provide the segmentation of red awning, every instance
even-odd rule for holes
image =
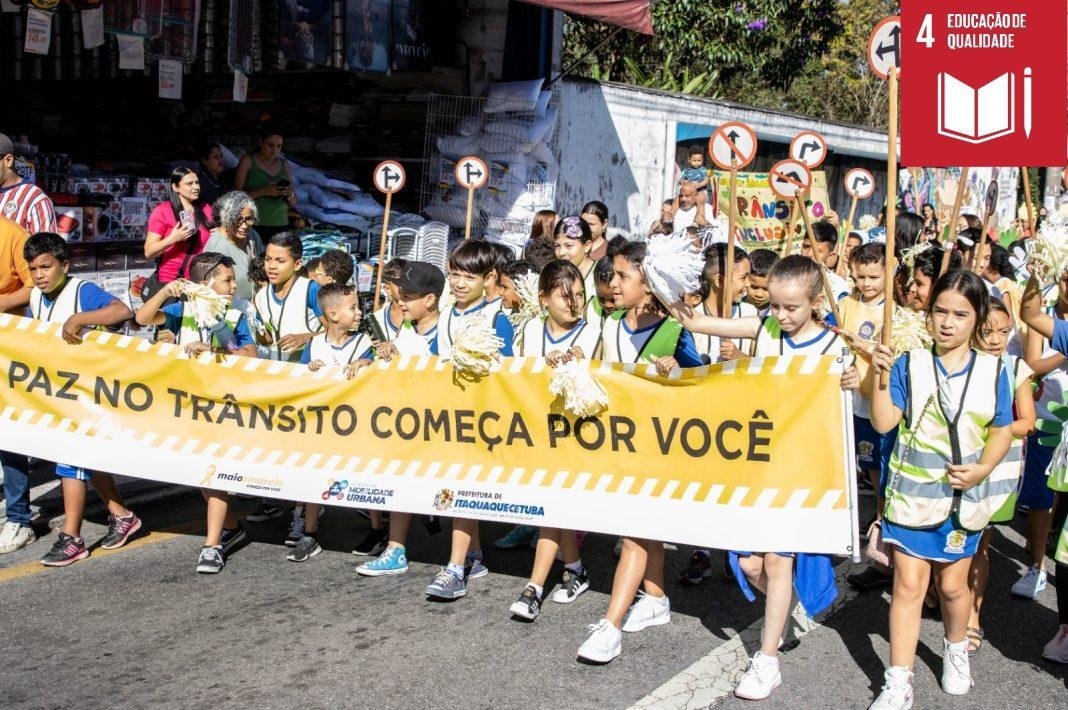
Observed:
[[[524,2],[559,10],[573,14],[581,15],[648,35],[653,34],[651,19],[650,0],[520,0]]]

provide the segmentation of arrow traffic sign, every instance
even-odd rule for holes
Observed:
[[[406,174],[402,165],[398,162],[394,160],[386,160],[377,165],[373,173],[373,182],[376,189],[385,194],[391,194],[397,192],[402,189],[406,181]]]
[[[789,199],[797,198],[811,186],[812,176],[808,167],[797,160],[788,159],[780,161],[773,166],[769,172],[769,184],[772,190],[781,197]]]
[[[722,124],[713,132],[709,142],[709,155],[716,166],[723,170],[739,170],[751,163],[756,154],[758,144],[754,129],[746,124],[739,122],[727,122]]]
[[[464,188],[471,190],[479,189],[487,183],[489,178],[489,169],[487,165],[481,158],[474,156],[468,156],[459,160],[456,165],[455,172],[457,183]]]
[[[878,23],[870,35],[868,43],[867,54],[870,67],[877,76],[884,80],[888,78],[890,69],[894,67],[901,69],[901,17],[896,15],[885,18]]]
[[[876,185],[874,175],[869,171],[862,168],[855,168],[848,171],[844,178],[844,185],[847,192],[850,196],[858,200],[863,200],[871,197],[874,193]]]
[[[795,136],[791,142],[789,152],[790,158],[799,161],[811,169],[815,169],[823,163],[829,152],[826,139],[820,134],[814,131],[802,131]]]

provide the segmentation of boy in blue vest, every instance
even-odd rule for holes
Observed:
[[[61,337],[70,345],[82,344],[82,334],[85,329],[118,325],[131,318],[133,312],[120,301],[92,283],[68,276],[69,254],[66,243],[59,235],[51,233],[36,233],[25,242],[24,253],[34,283],[26,316],[40,320],[63,323]],[[141,520],[125,506],[112,476],[58,463],[55,472],[61,480],[65,516],[62,530],[52,548],[41,560],[42,565],[55,567],[68,565],[88,556],[89,552],[81,533],[88,482],[92,483],[109,510],[109,531],[99,544],[105,549],[115,549],[125,544],[141,527]]]
[[[159,326],[174,334],[175,342],[191,357],[196,357],[205,352],[216,351],[257,358],[257,349],[250,330],[247,316],[237,308],[229,308],[217,326],[210,329],[202,327],[193,320],[182,299],[181,280],[175,280],[167,284],[138,310],[135,320],[142,326]],[[247,538],[245,531],[230,509],[230,494],[224,491],[200,489],[207,505],[207,528],[206,539],[198,557],[197,572],[203,574],[214,574],[222,570],[227,554]],[[214,252],[203,252],[192,259],[188,272],[190,280],[205,286],[232,302],[237,286],[234,262],[230,257]],[[177,301],[164,306],[163,303],[171,299]]]

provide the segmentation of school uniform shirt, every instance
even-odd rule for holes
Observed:
[[[162,327],[171,332],[179,339],[178,345],[184,345],[180,339],[185,308],[184,303],[179,302],[165,305],[160,311],[165,317],[165,321]],[[233,327],[235,350],[250,344],[256,344],[251,332],[247,315],[234,303],[229,310],[241,313]],[[200,341],[211,345],[212,333],[210,329],[198,328]]]
[[[592,359],[599,348],[601,337],[599,324],[591,323],[584,318],[579,320],[566,332],[555,338],[550,334],[547,318],[529,320],[524,326],[521,341],[515,354],[524,357],[544,357],[554,351],[566,352],[573,347],[581,348],[585,359]]]
[[[700,333],[692,333],[697,352],[710,363],[718,362],[721,339],[717,336]],[[757,315],[756,307],[744,301],[733,303],[730,318],[748,317]],[[748,354],[752,345],[752,339],[736,339],[732,341],[736,347],[744,353]],[[696,310],[699,313],[706,316],[712,316],[706,304],[703,300]]]
[[[282,353],[276,342],[286,335],[297,334],[316,333],[321,327],[320,319],[322,315],[317,298],[319,291],[319,286],[317,282],[297,276],[285,298],[279,299],[276,294],[274,284],[269,284],[256,294],[254,301],[259,322],[271,333],[275,343],[271,347],[271,360],[294,361],[299,360],[299,353]],[[306,295],[302,303],[294,303],[302,290]]]
[[[58,232],[52,201],[42,190],[35,185],[25,180],[10,187],[0,189],[0,215],[14,222],[32,234],[40,232]]]
[[[629,363],[639,363],[642,359],[642,352],[657,330],[669,319],[665,318],[647,327],[633,330],[629,327],[625,314],[618,320],[618,329],[615,329],[615,341],[613,351],[619,353],[618,362]],[[692,333],[681,328],[673,356],[681,368],[702,367],[705,363],[696,348]],[[616,361],[604,353],[603,357],[608,361]],[[606,336],[602,330],[602,339]]]
[[[79,313],[93,311],[107,306],[118,299],[105,291],[96,284],[69,276],[57,294],[44,294],[35,285],[31,292],[30,303],[26,309],[26,316],[43,321],[63,323],[73,315]],[[49,297],[54,295],[54,300]]]
[[[951,515],[936,528],[913,529],[898,525],[884,518],[882,530],[883,539],[888,544],[895,544],[912,556],[927,560],[950,563],[976,555],[982,532],[971,532],[959,528],[955,515]],[[969,355],[968,363],[959,373],[948,374],[940,358],[935,358],[936,372],[942,384],[938,392],[939,403],[948,419],[955,418],[970,379],[968,375],[974,366],[976,355],[974,351]],[[991,426],[1010,426],[1013,421],[1012,405],[1013,401],[1012,375],[1003,367],[998,378],[995,411]],[[903,355],[895,361],[890,374],[890,392],[892,403],[904,413],[908,409],[908,358]]]
[[[397,335],[392,341],[399,354],[409,356],[438,355],[437,336],[439,327],[436,323],[425,333],[418,333],[412,321],[407,321],[402,324]]]
[[[399,333],[399,331],[404,322],[403,320],[399,323],[394,323],[390,315],[391,306],[387,300],[387,303],[373,312],[372,316],[377,322],[387,340],[394,340]]]
[[[1059,423],[1061,421],[1049,410],[1050,404],[1060,404],[1068,388],[1068,366],[1062,364],[1039,379],[1041,395],[1035,401],[1037,419]],[[1066,322],[1059,318],[1055,309],[1058,285],[1054,284],[1043,289],[1043,302],[1054,300],[1054,304],[1046,307],[1044,312],[1054,319],[1054,335],[1052,341],[1043,340],[1042,358],[1047,358],[1057,353],[1066,354],[1068,338],[1058,342],[1058,333],[1063,331]],[[1020,344],[1016,342],[1010,352],[1017,355],[1023,355],[1018,350]]]
[[[327,338],[327,333],[321,333],[313,337],[302,353],[300,363],[305,365],[318,360],[322,361],[325,365],[343,367],[358,360],[373,360],[374,356],[370,339],[365,333],[352,333],[346,341],[340,345],[333,345]]]
[[[484,299],[462,312],[454,304],[440,316],[438,324],[437,343],[438,355],[443,358],[451,357],[454,339],[460,320],[468,318],[480,318],[486,320],[503,343],[499,351],[502,356],[513,357],[514,328],[505,315],[501,312],[499,302],[495,308]]]
[[[762,322],[756,338],[754,357],[761,357],[795,355],[838,355],[845,343],[837,334],[828,329],[820,328],[817,333],[805,340],[795,340],[781,332],[778,325],[773,316],[767,316]],[[772,330],[779,330],[778,335],[773,335]]]
[[[850,295],[841,300],[838,305],[840,315],[842,319],[842,328],[870,343],[877,343],[881,334],[884,311],[884,299],[867,305],[858,295]],[[857,356],[855,363],[860,381],[860,387],[852,393],[854,416],[870,419],[870,401],[874,385],[874,375],[868,359]]]

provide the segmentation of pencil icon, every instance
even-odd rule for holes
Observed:
[[[1023,87],[1024,94],[1023,98],[1024,124],[1025,136],[1029,139],[1032,127],[1032,69],[1026,66],[1024,70]]]

